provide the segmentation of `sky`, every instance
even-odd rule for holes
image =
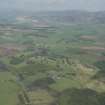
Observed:
[[[103,10],[101,11],[105,10],[105,0],[0,0],[0,9],[9,9],[7,10],[12,9],[26,10],[39,11],[44,11],[48,10],[46,11],[53,10],[66,10],[64,9],[69,10],[79,10],[77,9],[82,10],[95,11],[99,11]]]

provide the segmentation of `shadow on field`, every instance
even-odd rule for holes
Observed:
[[[60,105],[105,105],[105,93],[97,93],[96,91],[89,89],[76,89],[72,88],[74,89],[68,89],[62,92],[58,99],[58,100],[57,104]]]

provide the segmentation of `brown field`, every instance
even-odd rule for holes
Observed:
[[[21,50],[27,47],[25,45],[21,45],[12,43],[5,43],[7,44],[2,44],[1,43],[0,48],[5,48],[12,49]]]
[[[105,51],[105,48],[103,47],[91,46],[92,47],[84,46],[86,47],[81,47],[82,50],[87,50],[100,51]]]
[[[16,54],[20,51],[19,50],[11,48],[6,48],[0,47],[0,55],[11,56]]]
[[[95,40],[97,38],[95,36],[85,35],[81,36],[80,35],[80,39],[85,40]]]
[[[101,56],[103,57],[98,57],[98,60],[103,61],[105,61],[105,56]]]
[[[22,46],[14,44],[1,44],[0,47],[0,55],[5,56],[3,55],[7,56],[10,56],[15,55],[25,49],[25,46],[20,45]]]

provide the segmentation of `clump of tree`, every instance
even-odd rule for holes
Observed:
[[[12,57],[10,61],[10,64],[17,65],[22,63],[23,61],[24,63],[24,58],[20,56],[18,57]]]
[[[105,73],[105,60],[100,61],[95,62],[95,64],[94,65],[102,71],[104,71]]]
[[[102,78],[105,78],[105,60],[101,60],[103,61],[98,61],[93,64],[99,69],[99,70],[93,78],[94,79],[99,79],[105,82],[105,80]]]
[[[31,105],[31,102],[28,95],[24,89],[22,92],[18,94],[19,104],[20,105]]]
[[[1,60],[0,62],[0,71],[7,71],[8,69],[6,65],[7,64],[4,64]]]

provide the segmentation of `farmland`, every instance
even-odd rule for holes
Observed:
[[[100,23],[84,24],[55,24],[51,22],[49,23],[40,23],[35,24],[40,20],[35,20],[31,18],[24,17],[16,17],[15,22],[13,20],[12,24],[1,24],[0,27],[0,105],[59,105],[105,105],[105,46],[105,24]]]

